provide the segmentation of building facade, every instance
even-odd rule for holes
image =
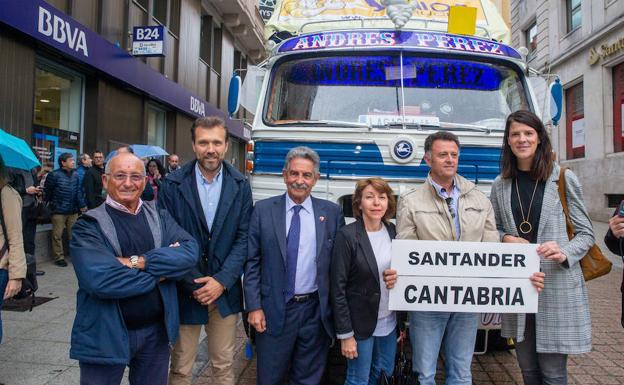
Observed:
[[[528,47],[528,63],[543,74],[558,75],[564,87],[563,113],[560,124],[552,129],[552,139],[560,164],[575,171],[584,186],[585,201],[591,217],[597,220],[607,220],[624,196],[624,0],[511,0],[511,13],[512,44],[516,47]]]
[[[0,0],[0,127],[30,143],[46,168],[53,168],[59,152],[92,152],[97,149],[108,152],[123,144],[156,144],[188,161],[193,158],[189,130],[193,120],[199,116],[218,115],[225,119],[233,135],[227,159],[239,167],[244,167],[244,147],[251,134],[239,118],[251,117],[251,112],[241,111],[231,120],[227,114],[227,94],[229,81],[235,71],[262,60],[264,54],[262,31],[264,26],[256,0],[26,0],[22,1]],[[164,26],[164,55],[153,57],[135,57],[131,55],[133,26]]]

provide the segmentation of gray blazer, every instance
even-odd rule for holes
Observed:
[[[536,350],[540,353],[551,353],[574,354],[585,353],[591,351],[591,324],[587,291],[579,262],[594,242],[593,228],[583,201],[581,186],[576,176],[570,170],[566,171],[567,197],[571,219],[577,232],[572,240],[568,240],[564,215],[558,192],[559,166],[555,165],[545,188],[539,223],[537,242],[556,241],[568,260],[561,264],[551,261],[541,260],[541,269],[545,274],[545,286],[539,297],[536,318]],[[511,207],[512,179],[504,179],[499,175],[493,183],[490,197],[496,218],[497,227],[500,233],[518,236]],[[502,335],[524,341],[525,314],[504,314],[502,318]]]

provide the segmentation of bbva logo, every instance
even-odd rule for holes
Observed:
[[[204,103],[200,100],[192,96],[190,98],[190,110],[198,114],[198,115],[205,116],[205,107]]]
[[[60,44],[65,44],[71,49],[77,52],[81,51],[84,56],[88,57],[88,50],[85,32],[77,28],[72,27],[69,22],[56,15],[52,15],[51,12],[40,6],[39,9],[38,32],[46,36],[51,37]]]

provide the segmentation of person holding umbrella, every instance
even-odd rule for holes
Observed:
[[[26,275],[26,261],[23,244],[21,219],[22,201],[19,194],[12,187],[8,185],[8,174],[2,157],[0,154],[0,222],[3,224],[0,227],[0,308],[5,300],[11,298],[19,292],[21,288],[22,280]],[[2,339],[2,323],[0,317],[0,343]]]

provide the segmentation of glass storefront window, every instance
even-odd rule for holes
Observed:
[[[147,139],[147,145],[155,145],[159,146],[164,149],[165,147],[166,118],[166,112],[162,110],[151,105],[148,105],[148,116]]]
[[[58,167],[56,160],[61,153],[69,152],[77,156],[81,149],[82,111],[82,103],[83,81],[82,77],[69,71],[58,70],[50,66],[39,64],[36,69],[35,80],[33,134],[33,147],[42,164],[44,171],[48,171]]]

